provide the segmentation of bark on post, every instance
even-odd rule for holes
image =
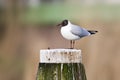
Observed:
[[[87,80],[86,77],[85,71],[84,67],[82,63],[82,59],[81,50],[73,49],[51,49],[49,50],[40,50],[40,61],[38,69],[37,80]]]

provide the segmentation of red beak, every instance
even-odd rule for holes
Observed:
[[[61,26],[61,24],[56,25],[59,26]]]

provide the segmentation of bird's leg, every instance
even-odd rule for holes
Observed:
[[[73,40],[73,50],[74,48],[75,40]]]
[[[73,41],[71,39],[70,41],[70,49],[72,49],[72,45]]]
[[[74,49],[74,47],[75,41],[74,40],[70,40],[70,49]]]

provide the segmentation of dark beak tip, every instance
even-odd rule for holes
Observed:
[[[59,24],[55,25],[58,26],[59,26]]]

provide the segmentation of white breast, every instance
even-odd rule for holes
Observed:
[[[71,33],[71,27],[62,27],[61,29],[61,33],[64,38],[70,40],[76,40],[80,38],[80,37],[75,35]]]

